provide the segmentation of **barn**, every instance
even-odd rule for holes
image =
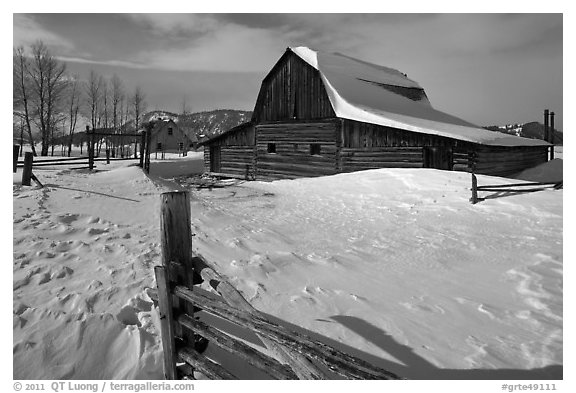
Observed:
[[[193,148],[194,143],[177,124],[172,120],[164,120],[160,119],[155,121],[151,133],[151,140],[150,144],[152,152],[185,152],[192,148]]]
[[[263,80],[250,122],[242,124],[214,138],[203,142],[205,171],[227,176],[266,180],[329,175],[375,168],[432,168],[504,176],[513,174],[547,161],[550,144],[545,141],[524,138],[486,130],[468,122],[433,108],[423,88],[404,74],[394,69],[365,62],[340,54],[325,53],[304,47],[294,47],[287,50]]]

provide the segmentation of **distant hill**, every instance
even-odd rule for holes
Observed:
[[[528,122],[530,123],[518,124],[509,124],[501,126],[490,126],[482,127],[488,130],[495,131],[518,136],[527,138],[532,139],[544,139],[544,125],[538,122]],[[554,135],[554,143],[558,145],[563,145],[563,134],[561,131],[555,130]]]
[[[195,133],[199,140],[212,137],[230,129],[242,123],[247,122],[251,119],[252,112],[248,111],[230,110],[215,110],[211,111],[180,115],[175,122],[188,134],[191,132]]]
[[[176,114],[164,111],[155,111],[147,113],[144,118],[148,121],[163,119],[173,119],[187,135],[191,136],[195,134],[198,140],[209,138],[218,135],[227,130],[250,120],[252,112],[227,109],[220,109],[216,110],[185,114]]]

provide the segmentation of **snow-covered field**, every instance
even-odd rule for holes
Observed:
[[[479,194],[487,200],[471,206],[469,174],[425,169],[381,169],[327,177],[269,182],[230,182],[229,187],[199,190],[190,186],[194,251],[203,256],[234,284],[257,309],[337,341],[356,354],[408,379],[562,379],[563,358],[563,189],[517,195]],[[152,163],[151,178],[127,163],[99,165],[97,172],[56,170],[43,170],[35,173],[46,186],[42,189],[19,185],[20,173],[13,175],[13,362],[15,379],[162,379],[161,349],[156,311],[149,293],[155,286],[152,267],[160,262],[159,229],[159,193],[172,189],[187,188],[187,182],[173,183],[169,178],[201,170],[201,153]],[[508,179],[478,176],[480,185],[509,183]]]

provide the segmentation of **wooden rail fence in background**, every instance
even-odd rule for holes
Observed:
[[[193,378],[193,369],[212,379],[238,379],[231,372],[198,351],[199,336],[210,341],[210,345],[214,345],[234,355],[275,379],[332,379],[337,375],[349,379],[402,379],[396,375],[334,348],[299,332],[291,330],[273,321],[252,307],[236,289],[201,258],[192,256],[190,202],[188,192],[164,192],[161,197],[162,266],[155,267],[164,357],[164,372],[167,379]],[[267,349],[265,353],[226,333],[195,318],[193,313],[198,310],[215,315],[242,327],[251,329]],[[212,298],[192,288],[204,280],[221,296]],[[177,367],[177,362],[184,362],[184,366]]]
[[[470,199],[471,203],[475,204],[487,198],[478,198],[478,192],[480,191],[502,193],[517,193],[536,192],[551,188],[556,189],[563,189],[563,181],[557,182],[532,182],[516,183],[500,185],[490,185],[478,186],[478,181],[476,175],[472,172],[472,184],[471,191],[472,195]],[[532,187],[530,188],[524,188],[526,187]]]
[[[67,166],[67,169],[85,169],[94,170],[94,162],[100,162],[104,161],[108,164],[112,161],[139,160],[139,165],[146,173],[150,173],[150,132],[145,131],[138,134],[118,134],[98,132],[100,130],[90,130],[87,125],[86,131],[89,138],[88,143],[88,157],[57,158],[44,158],[34,163],[34,157],[32,152],[26,152],[23,161],[18,161],[19,146],[14,144],[13,151],[13,172],[16,173],[18,168],[23,168],[22,179],[22,185],[30,186],[30,179],[34,180],[41,188],[43,186],[32,171],[32,167],[42,167]],[[137,148],[133,157],[114,158],[110,158],[109,150],[106,150],[106,158],[101,158],[95,157],[94,151],[95,143],[95,137],[123,137],[140,138],[140,157],[136,156]],[[70,167],[73,165],[84,165],[82,166]]]

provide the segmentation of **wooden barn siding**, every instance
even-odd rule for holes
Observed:
[[[267,124],[258,125],[256,144],[257,151],[256,162],[256,179],[261,180],[277,179],[331,175],[337,173],[336,147],[336,122],[306,123],[289,123]],[[310,144],[320,144],[320,155],[310,155]],[[276,143],[276,153],[267,153],[268,143]]]
[[[255,146],[255,127],[251,126],[244,129],[229,133],[225,135],[217,141],[217,144],[224,146]]]
[[[204,169],[205,172],[210,172],[210,146],[208,145],[204,145]]]
[[[246,165],[249,165],[249,174],[252,175],[255,169],[255,129],[252,125],[248,127],[232,132],[215,139],[206,145],[204,145],[204,165],[205,171],[210,172],[210,146],[220,146],[220,170],[217,172],[235,177],[245,178],[246,172]]]
[[[287,52],[279,61],[263,82],[254,112],[254,118],[259,122],[295,120],[305,120],[329,118],[334,118],[335,114],[331,105],[318,71],[291,52]]]
[[[341,153],[341,162],[342,172],[349,172],[368,169],[383,168],[421,168],[423,164],[421,147],[381,147],[379,148],[342,148]]]
[[[483,146],[477,145],[473,148],[474,154],[474,173],[498,176],[505,176],[514,174],[543,163],[547,162],[548,158],[547,153],[547,147],[513,147]]]
[[[221,146],[221,153],[220,172],[223,173],[233,175],[236,177],[244,178],[246,174],[246,167],[248,164],[249,175],[254,172],[255,159],[254,146]]]
[[[453,169],[466,171],[468,167],[468,150],[462,150],[461,142],[448,138],[432,135],[419,133],[346,119],[342,119],[341,132],[342,147],[341,152],[341,171],[346,172],[377,168],[423,168],[423,148],[436,146],[451,149],[453,157]]]
[[[419,133],[388,127],[346,119],[342,119],[342,135],[343,147],[348,148],[365,148],[388,147],[412,147],[435,146],[453,147],[457,146],[457,141],[449,138],[433,135]]]

